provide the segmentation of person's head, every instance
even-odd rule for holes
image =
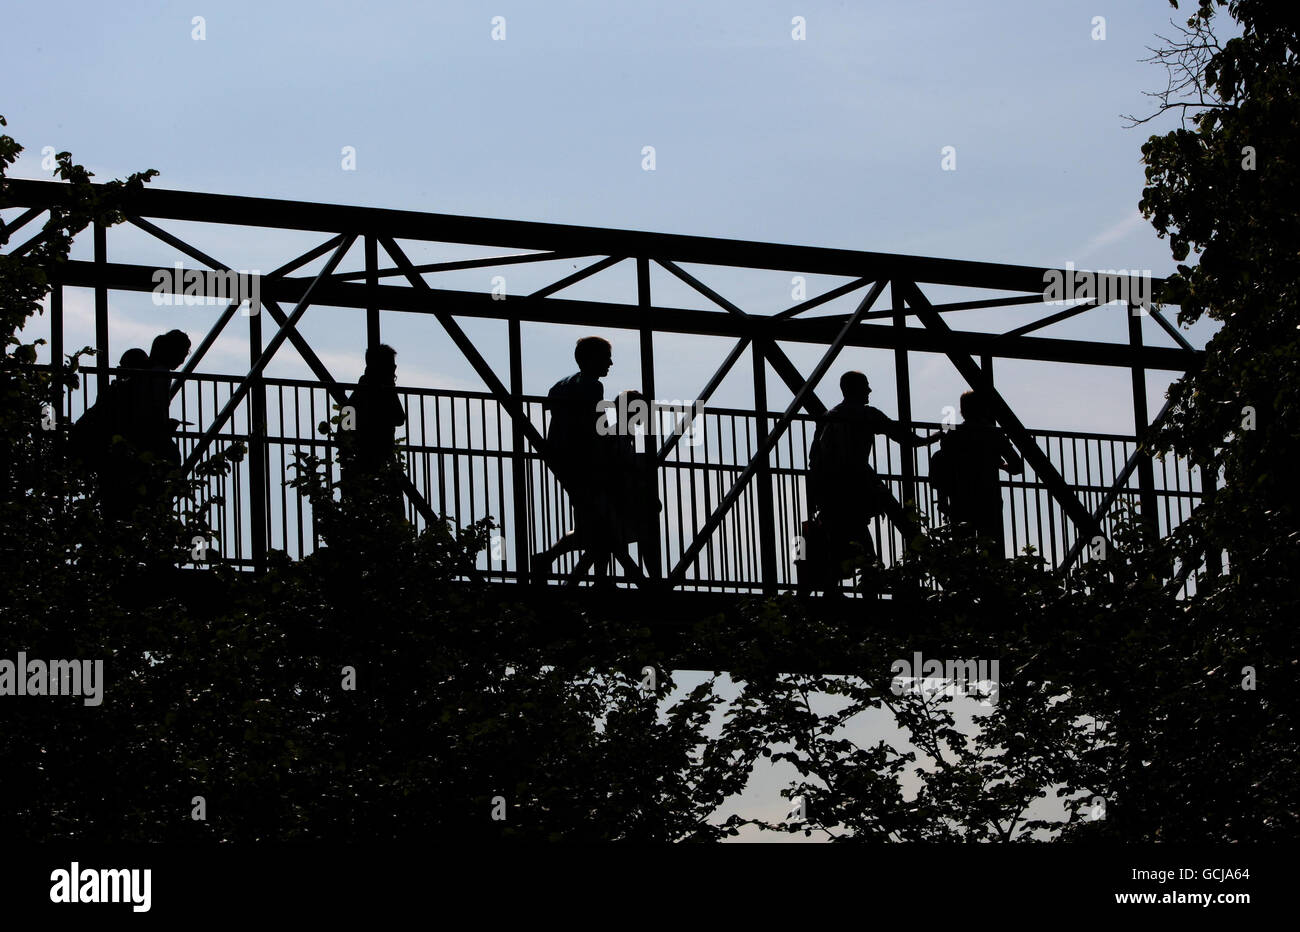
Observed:
[[[396,364],[395,360],[396,350],[387,344],[380,344],[368,348],[365,355],[366,375],[373,379],[384,379],[395,380]]]
[[[612,344],[606,339],[595,336],[589,336],[579,339],[576,344],[574,356],[580,370],[584,373],[599,377],[606,375],[612,365]]]
[[[871,390],[867,376],[859,371],[847,371],[840,378],[840,388],[845,401],[853,403],[865,404],[868,400]]]
[[[141,348],[133,347],[124,352],[119,361],[119,367],[129,369],[144,369],[149,367],[150,361],[149,354]]]
[[[643,393],[634,389],[628,389],[619,393],[614,402],[620,435],[628,435],[637,427],[644,429],[648,426],[651,415]]]
[[[189,338],[182,330],[172,330],[155,338],[152,344],[148,359],[150,366],[165,368],[169,370],[175,369],[181,365],[190,351],[191,342]]]
[[[967,421],[992,421],[993,417],[985,395],[973,389],[965,392],[960,396],[960,409],[963,419]]]

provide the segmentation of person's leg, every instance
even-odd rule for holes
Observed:
[[[608,552],[602,560],[599,515],[594,513],[593,495],[587,493],[578,493],[570,496],[574,514],[574,529],[564,535],[550,547],[532,556],[529,566],[540,575],[549,575],[551,564],[562,555],[579,551],[593,551],[593,568],[598,577],[608,573]]]
[[[620,477],[607,471],[603,472],[593,472],[585,497],[585,506],[581,526],[585,543],[593,555],[592,570],[598,586],[609,584],[610,565],[621,534],[619,506]]]
[[[1006,547],[1001,498],[996,501],[984,503],[981,507],[975,521],[976,529],[982,540],[982,544],[995,559],[1004,559],[1006,555]]]
[[[555,543],[544,550],[532,555],[532,562],[541,566],[549,567],[558,557],[568,553],[583,549],[579,534],[575,531],[569,531]]]
[[[610,564],[613,556],[612,551],[602,548],[595,551],[595,557],[592,568],[593,574],[597,585],[606,585],[610,583],[609,576]]]
[[[554,544],[530,556],[530,572],[543,577],[549,575],[551,564],[562,555],[583,549],[583,528],[586,509],[586,501],[580,490],[582,485],[570,479],[567,471],[558,471],[557,476],[560,480],[561,487],[567,492],[574,515],[574,529],[562,535]]]
[[[843,579],[849,579],[852,586],[874,593],[878,587],[875,581],[875,564],[877,560],[877,553],[871,533],[870,520],[862,510],[849,511],[841,534],[842,540],[837,572],[841,578],[834,583],[834,595],[843,596],[838,583]]]
[[[826,556],[824,567],[823,587],[826,595],[832,597],[842,597],[841,581],[853,572],[850,560],[852,553],[852,525],[846,518],[847,512],[842,506],[823,515],[823,525],[825,534]]]
[[[977,511],[966,501],[958,499],[953,499],[952,508],[949,518],[954,540],[961,542],[962,546],[980,545],[980,523]]]
[[[610,563],[613,558],[617,525],[614,505],[607,486],[596,473],[585,477],[585,485],[576,486],[582,491],[569,494],[575,520],[575,529],[545,550],[533,555],[530,565],[539,573],[549,573],[550,564],[561,555],[580,550],[590,554],[592,571],[599,584],[608,581]]]

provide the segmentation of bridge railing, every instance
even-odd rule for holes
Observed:
[[[478,570],[491,581],[517,581],[521,574],[514,540],[523,533],[529,554],[546,548],[573,526],[567,496],[533,449],[513,450],[509,415],[491,393],[399,387],[407,424],[397,432],[408,476],[435,512],[457,528],[489,516],[498,527],[490,546],[478,556]],[[245,457],[228,476],[209,480],[221,501],[208,517],[219,539],[210,557],[248,568],[258,564],[263,546],[301,559],[321,543],[309,500],[285,483],[292,478],[296,452],[313,453],[329,462],[332,480],[339,478],[334,445],[317,427],[338,412],[324,384],[312,381],[264,377],[259,381],[265,409],[264,428],[249,421],[256,390],[240,404],[209,452],[217,453],[237,442],[260,448],[262,455]],[[806,494],[807,455],[816,423],[808,415],[797,416],[769,458],[777,579],[763,579],[757,477],[751,482],[683,575],[681,589],[752,592],[795,585],[801,523],[808,517]],[[658,470],[660,567],[671,571],[758,449],[758,419],[753,411],[708,406],[665,457]],[[1132,435],[1033,430],[1031,435],[1085,506],[1095,511],[1136,446]],[[1034,547],[1055,568],[1074,542],[1075,528],[1028,464],[1023,475],[1002,479],[1008,552]],[[235,375],[192,374],[172,402],[172,415],[183,422],[178,435],[182,454],[187,456],[240,381]],[[1186,519],[1203,495],[1200,471],[1183,460],[1159,460],[1155,474],[1159,529],[1163,535]],[[876,467],[898,500],[904,499],[904,454],[913,457],[917,508],[931,526],[944,523],[929,481],[929,447],[907,450],[878,437],[874,453]],[[79,388],[67,394],[63,416],[75,420],[94,401],[96,369],[86,369]],[[901,534],[886,520],[876,519],[873,533],[883,562],[891,564],[903,550]],[[525,411],[541,432],[547,427],[542,397],[524,396]],[[1136,505],[1140,494],[1135,473],[1119,498]],[[516,468],[524,472],[525,501],[515,502],[513,475]],[[558,578],[573,570],[574,557],[564,557],[553,568]],[[942,429],[938,423],[913,422],[912,430],[927,435]],[[646,566],[655,562],[632,546],[629,554]],[[419,528],[425,521],[408,503],[408,518]],[[650,436],[650,450],[664,438]],[[779,415],[767,413],[770,428]]]

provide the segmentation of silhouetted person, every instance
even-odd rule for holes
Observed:
[[[364,486],[380,499],[386,508],[400,515],[402,511],[401,495],[396,485],[397,477],[395,430],[406,422],[406,417],[396,386],[396,352],[391,346],[381,344],[367,349],[365,357],[366,367],[341,416],[339,438],[345,488],[355,491]]]
[[[141,348],[131,348],[124,352],[119,362],[119,369],[125,370],[108,387],[105,393],[92,404],[72,426],[70,436],[70,449],[74,456],[79,457],[87,467],[94,469],[98,467],[114,435],[127,436],[129,407],[130,401],[126,396],[131,379],[139,374],[135,370],[148,369],[149,354]]]
[[[110,434],[122,436],[140,452],[162,445],[161,439],[164,435],[161,431],[156,435],[140,429],[138,425],[141,419],[135,406],[149,403],[147,397],[149,393],[144,386],[152,378],[150,354],[140,348],[131,348],[124,352],[119,362],[119,369],[123,370],[109,388],[109,406]]]
[[[568,494],[575,516],[575,528],[546,550],[533,555],[532,568],[540,575],[549,572],[550,564],[560,555],[577,550],[592,551],[595,559],[593,566],[596,577],[605,580],[614,546],[622,535],[619,527],[622,474],[619,463],[622,438],[598,430],[598,420],[604,420],[602,378],[612,367],[612,345],[602,337],[588,336],[577,341],[574,355],[580,371],[559,381],[549,390],[546,405],[552,414],[545,442],[550,465]]]
[[[987,544],[992,554],[999,557],[1005,556],[1005,537],[1003,523],[1003,506],[999,469],[1004,469],[1011,475],[1022,473],[1023,460],[995,421],[984,395],[971,389],[961,396],[959,405],[964,422],[944,434],[941,449],[943,464],[939,486],[941,506],[954,524],[964,525]]]
[[[641,547],[646,566],[653,574],[657,573],[657,560],[643,549],[657,545],[656,528],[663,507],[657,490],[654,451],[652,447],[645,453],[638,453],[632,425],[621,420],[625,412],[636,412],[638,408],[648,416],[652,416],[652,410],[641,391],[625,390],[614,403],[619,418],[617,434],[603,439],[614,441],[610,476],[615,480],[613,516],[615,541],[620,544],[636,543]],[[648,421],[645,425],[648,437],[654,433]]]
[[[868,404],[871,388],[866,375],[857,371],[844,372],[839,382],[844,399],[820,418],[809,453],[808,499],[825,550],[820,559],[808,559],[819,570],[822,582],[834,583],[852,573],[845,561],[851,558],[854,542],[862,547],[870,561],[876,554],[870,534],[870,521],[885,512],[889,494],[870,461],[876,437],[883,434],[908,449],[937,441],[938,435],[928,438],[915,435],[905,426]]]
[[[174,437],[179,421],[170,417],[172,371],[180,367],[189,353],[191,344],[188,336],[181,330],[172,330],[155,338],[151,346],[147,368],[129,379],[124,396],[125,437],[141,452],[151,452],[156,461],[175,467],[181,464],[180,452]]]
[[[179,454],[170,438],[176,422],[167,418],[168,396],[165,384],[159,400],[151,355],[140,348],[131,348],[122,355],[118,367],[124,370],[72,427],[71,450],[97,478],[106,513],[112,517],[127,518],[140,502],[157,491],[145,453],[172,465],[179,465]],[[180,347],[180,340],[163,334],[153,342],[161,360],[166,357],[169,346]],[[188,349],[188,338],[178,331],[172,331],[184,339],[185,353]],[[161,418],[156,412],[161,404]]]
[[[124,352],[119,361],[119,369],[142,370],[149,367],[150,359],[149,353],[139,347],[133,347]],[[119,375],[119,379],[131,377],[134,373],[128,372]]]

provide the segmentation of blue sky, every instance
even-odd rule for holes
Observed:
[[[1172,271],[1166,246],[1135,212],[1143,181],[1139,148],[1151,128],[1125,129],[1119,114],[1148,111],[1142,91],[1161,86],[1162,72],[1138,61],[1174,13],[1165,3],[1036,2],[871,4],[799,2],[477,4],[224,3],[210,7],[165,3],[24,5],[5,14],[10,54],[4,109],[13,135],[29,148],[13,175],[41,178],[40,149],[69,149],[103,179],[153,166],[162,187],[1041,265]],[[1030,426],[1127,431],[1133,427],[1124,371],[1006,362],[997,367],[1000,386]],[[384,337],[399,347],[404,383],[480,387],[430,319],[385,322]],[[268,270],[316,238],[210,227],[184,234],[235,267]],[[694,398],[727,342],[662,337],[657,381],[663,398]],[[304,327],[339,378],[358,375],[363,334],[357,316],[321,308]],[[574,331],[529,327],[525,387],[539,394],[569,370]],[[203,333],[211,310],[160,310],[124,294],[113,299],[115,333],[149,335],[165,324]],[[913,356],[915,417],[934,421],[963,386],[945,358]],[[747,310],[788,306],[789,275],[720,273],[704,279]],[[892,361],[887,353],[857,349],[835,368],[861,367],[876,377],[876,403],[893,414]],[[1051,336],[1123,338],[1123,311],[1117,305],[1046,332]],[[110,257],[168,264],[172,256],[130,230],[111,233]],[[615,331],[616,365],[606,384],[610,392],[640,381],[632,335]],[[1027,321],[1042,308],[963,313],[959,327],[1001,330]],[[591,280],[577,296],[626,298],[632,272],[625,264]],[[212,366],[232,372],[247,355],[238,333],[215,349]],[[88,327],[89,295],[70,295],[69,342]],[[504,330],[486,322],[467,325],[496,363]],[[749,403],[747,366],[717,396],[720,403]],[[656,277],[656,301],[691,304],[693,299],[665,275]],[[449,286],[487,289],[490,272],[445,277]],[[796,345],[790,355],[808,372],[820,353]],[[289,349],[272,373],[306,374]],[[1157,410],[1169,375],[1151,373],[1152,406]],[[940,170],[942,147],[956,147],[957,170]],[[645,145],[656,147],[656,171],[641,170]],[[341,168],[343,146],[356,149],[356,171]],[[807,39],[792,39],[794,16],[804,17]],[[505,17],[505,41],[491,38],[496,16]],[[1147,340],[1167,345],[1169,340],[1147,321]],[[461,257],[473,251],[449,247],[428,256]],[[1106,39],[1091,38],[1098,15],[1105,17]],[[195,41],[193,19],[201,14],[206,38]],[[789,399],[777,381],[771,403]]]
[[[12,175],[41,178],[41,148],[68,149],[103,180],[146,168],[160,169],[159,187],[1048,266],[1173,271],[1167,248],[1135,211],[1143,183],[1140,145],[1172,120],[1126,130],[1120,114],[1149,112],[1145,91],[1163,87],[1163,71],[1139,61],[1176,14],[1163,0],[866,3],[752,0],[640,3],[555,1],[550,3],[85,3],[14,5],[5,12],[6,86],[0,105],[12,135],[29,148]],[[1127,371],[1004,361],[997,366],[999,387],[1029,427],[1132,431]],[[431,318],[389,315],[383,337],[397,346],[402,384],[481,387]],[[185,229],[188,239],[234,267],[268,271],[320,237],[211,227]],[[729,347],[729,341],[662,336],[656,344],[660,397],[692,399]],[[197,340],[216,313],[206,308],[158,309],[142,296],[113,295],[114,355],[164,329],[181,325]],[[302,328],[338,378],[360,374],[365,325],[361,315],[321,307],[310,312]],[[538,394],[570,370],[574,328],[526,327],[525,388]],[[936,421],[964,387],[945,357],[912,356],[914,415]],[[789,274],[700,276],[747,310],[770,311],[791,304]],[[1046,331],[1047,336],[1124,340],[1124,311],[1112,306]],[[878,406],[895,413],[891,354],[853,349],[832,371],[861,367],[873,375]],[[109,258],[169,265],[176,256],[133,230],[113,230]],[[949,322],[966,329],[1005,330],[1045,313],[1034,308],[961,313]],[[634,336],[611,330],[616,352],[606,394],[639,383]],[[635,299],[627,263],[574,289],[574,297]],[[68,344],[93,343],[90,294],[68,295]],[[234,373],[248,359],[244,336],[232,330],[210,356],[212,370]],[[488,357],[504,371],[504,328],[489,322],[467,322]],[[776,779],[764,775],[745,798],[750,810],[780,817]],[[717,403],[749,406],[750,377],[743,363],[717,396]],[[656,302],[708,307],[662,274],[655,278]],[[446,276],[448,287],[490,289],[490,272]],[[408,252],[424,260],[474,256],[474,250],[429,247]],[[546,283],[537,269],[510,273],[512,293]],[[1148,375],[1152,412],[1159,408],[1170,373]],[[805,373],[821,354],[814,347],[787,347]],[[308,374],[288,348],[271,373]],[[784,406],[790,394],[771,376],[771,404]],[[941,170],[943,147],[956,147],[956,171]],[[1147,342],[1170,346],[1168,338],[1145,320]],[[642,148],[655,146],[656,170],[642,170]],[[344,146],[356,149],[356,171],[341,168]],[[791,38],[795,16],[806,21],[806,40]],[[496,16],[505,17],[505,41],[491,38]],[[1105,16],[1105,40],[1092,38],[1096,16]],[[193,39],[194,16],[203,16],[206,39]],[[1201,346],[1209,332],[1200,326],[1188,336]],[[834,283],[809,281],[810,295]]]

